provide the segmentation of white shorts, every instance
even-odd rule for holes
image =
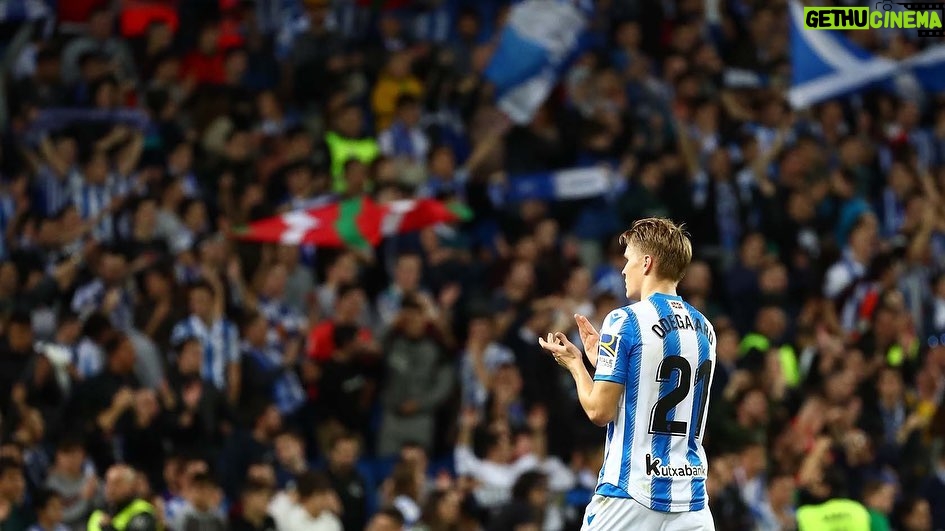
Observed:
[[[709,507],[697,511],[670,513],[652,510],[632,499],[608,497],[594,495],[586,509],[581,531],[621,531],[625,530],[656,531],[715,531],[715,526]]]

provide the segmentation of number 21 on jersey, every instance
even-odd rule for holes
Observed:
[[[696,368],[695,379],[692,378],[693,366],[684,356],[673,355],[663,358],[657,370],[656,381],[660,383],[660,397],[652,409],[650,417],[649,432],[653,434],[663,434],[673,436],[689,436],[689,422],[676,419],[675,408],[694,391],[693,408],[698,408],[698,414],[692,433],[697,440],[700,436],[707,407],[709,387],[713,366],[712,359],[705,360]],[[671,387],[674,373],[678,374],[675,387]]]

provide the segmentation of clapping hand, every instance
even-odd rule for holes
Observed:
[[[569,340],[565,334],[560,331],[555,333],[548,333],[546,338],[539,338],[538,341],[540,346],[551,353],[557,363],[563,367],[571,369],[577,364],[583,364],[583,355],[579,349],[572,343]]]
[[[598,346],[600,339],[600,334],[586,316],[579,314],[575,314],[575,319],[583,346],[585,355],[587,356],[592,366],[596,367],[597,363]]]

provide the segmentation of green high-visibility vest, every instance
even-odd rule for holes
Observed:
[[[834,499],[818,505],[809,505],[800,507],[797,511],[796,515],[798,526],[798,531],[870,531],[871,520],[868,510],[861,504],[855,501],[847,499]]]
[[[796,354],[793,347],[789,345],[782,345],[778,350],[779,360],[784,378],[789,387],[796,387],[800,381],[800,372]],[[761,334],[757,333],[750,333],[744,337],[740,345],[740,354],[743,356],[753,348],[762,352],[767,352],[770,348],[771,343],[769,339]]]
[[[154,507],[149,503],[140,499],[136,499],[123,509],[111,519],[111,527],[118,531],[123,531],[134,517],[143,514],[155,515]],[[105,514],[103,510],[96,510],[90,517],[87,524],[87,531],[101,531],[101,522]]]
[[[331,171],[333,182],[333,190],[338,193],[346,192],[347,184],[344,180],[344,166],[349,159],[356,159],[366,164],[370,164],[379,156],[380,152],[377,142],[372,138],[355,139],[343,137],[335,132],[329,132],[324,136],[331,160]]]

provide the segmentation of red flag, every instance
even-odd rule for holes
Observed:
[[[398,234],[419,230],[426,227],[440,223],[450,223],[470,218],[469,213],[456,203],[449,205],[433,199],[421,199],[417,200],[405,200],[395,201],[385,205],[387,211],[385,215],[381,231],[383,236]]]
[[[395,201],[384,205],[377,205],[369,197],[351,199],[319,208],[291,212],[258,221],[234,231],[235,236],[245,240],[262,242],[281,243],[292,245],[310,244],[328,247],[349,246],[363,248],[376,246],[383,237],[414,231],[433,225],[470,219],[471,214],[467,208],[457,203],[447,204],[431,199]]]
[[[360,248],[374,247],[381,241],[380,228],[384,210],[368,197],[359,197],[308,210],[288,212],[284,214],[255,222],[235,231],[235,235],[243,240],[286,244],[290,245],[309,244],[327,247],[335,247],[350,246]]]

